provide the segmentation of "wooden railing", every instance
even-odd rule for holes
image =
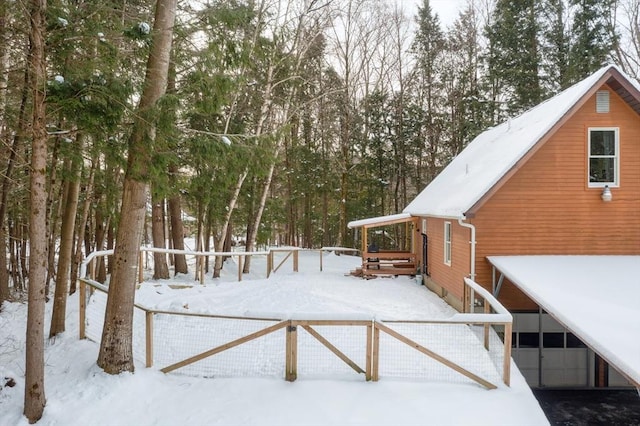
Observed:
[[[472,281],[467,279],[464,286],[474,293],[474,300],[481,298],[485,307],[483,313],[461,313],[445,319],[423,321],[417,320],[395,320],[334,318],[328,319],[292,319],[239,317],[164,311],[135,304],[135,309],[144,313],[144,360],[147,367],[154,367],[154,332],[162,333],[161,329],[154,330],[154,318],[159,315],[168,315],[189,318],[236,320],[240,322],[276,322],[262,329],[225,342],[160,368],[163,372],[167,373],[199,362],[274,333],[285,330],[285,380],[294,381],[298,376],[298,331],[302,329],[358,374],[364,374],[366,380],[378,381],[380,374],[381,362],[381,334],[392,337],[394,341],[400,342],[412,351],[416,351],[463,376],[480,384],[490,390],[498,387],[495,382],[475,372],[422,343],[431,339],[416,340],[397,330],[397,326],[411,327],[415,331],[420,328],[418,335],[438,331],[438,327],[453,327],[468,338],[473,332],[470,326],[477,325],[484,328],[484,338],[481,343],[505,385],[510,385],[511,335],[512,316],[487,291]],[[364,353],[364,360],[355,360],[330,341],[330,337],[321,335],[316,327],[346,327],[366,330],[366,337],[360,353]],[[107,293],[109,288],[87,277],[79,279],[80,309],[80,339],[87,338],[86,322],[88,296],[95,291]],[[478,350],[469,348],[447,332],[440,331],[435,340],[442,344],[442,339],[452,339],[443,343],[449,347],[457,345],[460,351]],[[504,343],[500,342],[491,327],[502,326]],[[92,258],[87,258],[81,270],[85,273]],[[494,360],[495,356],[502,359],[501,363]],[[180,346],[188,345],[189,342],[181,342]],[[93,333],[95,339],[100,335]],[[355,342],[359,339],[348,339]]]
[[[342,247],[325,247],[318,249],[302,249],[295,247],[273,247],[266,251],[245,252],[241,251],[225,252],[206,252],[148,247],[141,247],[138,269],[138,282],[144,282],[144,267],[143,256],[147,253],[162,253],[168,255],[174,255],[179,254],[187,256],[193,256],[196,260],[194,279],[203,284],[205,277],[205,259],[214,256],[237,257],[237,280],[242,281],[245,258],[253,256],[266,256],[266,277],[276,272],[291,258],[292,264],[292,270],[297,273],[299,269],[299,251],[319,251],[319,263],[320,271],[323,271],[323,252],[358,253],[358,249]],[[97,271],[96,267],[98,258],[113,255],[113,250],[91,252],[81,265],[80,277],[88,277],[95,280]],[[283,255],[283,259],[276,259],[276,255]]]

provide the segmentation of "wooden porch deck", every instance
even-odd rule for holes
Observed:
[[[373,278],[380,276],[416,275],[417,267],[416,254],[404,251],[382,251],[378,252],[363,252],[362,257],[362,266],[351,272],[352,275],[361,276],[364,278]]]

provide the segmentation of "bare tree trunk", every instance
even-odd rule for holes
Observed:
[[[76,218],[80,189],[81,157],[77,156],[71,161],[70,179],[68,183],[60,236],[60,245],[58,259],[58,265],[56,277],[53,309],[49,337],[51,338],[65,331],[66,303],[69,286],[70,274],[74,244],[74,235]],[[76,139],[77,148],[80,152],[83,150],[84,142],[83,143],[84,135],[79,132]]]
[[[23,281],[28,278],[28,273],[29,269],[27,265],[28,255],[27,251],[29,243],[29,222],[25,220],[20,225],[20,239],[21,237],[19,257],[20,263],[20,272],[22,276]],[[46,280],[45,283],[45,301],[47,297],[46,288]]]
[[[173,243],[173,247],[178,250],[184,250],[184,232],[181,214],[182,212],[180,195],[177,194],[168,199],[168,205],[171,227],[171,235]],[[174,261],[175,274],[181,273],[186,274],[188,273],[188,268],[185,255],[181,254],[175,254]],[[174,167],[170,167],[170,172]]]
[[[156,6],[152,46],[147,65],[144,90],[141,97],[129,142],[128,164],[124,184],[121,211],[121,220],[118,228],[114,253],[114,264],[107,304],[99,356],[97,363],[108,374],[118,374],[125,371],[134,371],[132,347],[132,331],[134,295],[139,252],[144,226],[151,158],[154,138],[153,111],[166,89],[170,55],[177,0],[158,0]]]
[[[29,232],[30,246],[29,269],[28,310],[26,334],[25,386],[24,414],[32,425],[42,417],[46,401],[44,385],[44,324],[45,302],[45,283],[47,268],[47,237],[46,232],[47,216],[47,191],[46,187],[47,143],[45,92],[46,78],[45,33],[45,18],[46,0],[31,0],[30,20],[31,24],[29,65],[32,77],[33,99],[32,144],[30,178],[30,223]]]
[[[19,248],[19,228],[13,220],[9,220],[8,223],[9,239],[8,243],[9,247],[9,259],[11,267],[10,268],[10,273],[14,288],[17,292],[21,292],[23,288],[23,283],[18,260],[17,255]]]
[[[94,215],[95,251],[100,251],[103,249],[106,232],[105,219],[102,209],[97,208]],[[104,256],[101,256],[96,259],[96,266],[97,271],[96,276],[96,280],[102,283],[106,282],[106,268]]]
[[[2,179],[2,202],[0,205],[0,310],[1,312],[3,301],[11,299],[7,269],[7,254],[6,237],[4,229],[4,221],[6,209],[6,194],[8,191],[8,185],[10,173],[15,159],[14,151],[10,150],[7,155],[8,159],[7,171]],[[5,138],[6,120],[5,114],[6,108],[6,98],[8,83],[9,57],[9,48],[4,48],[0,54],[0,138]],[[0,45],[7,46],[7,25],[6,18],[7,8],[0,8]],[[15,143],[16,137],[13,138]]]
[[[152,233],[153,247],[158,248],[166,248],[164,226],[164,199],[153,200],[152,207]],[[154,263],[154,270],[153,279],[169,279],[169,273],[167,261],[167,257],[165,253],[153,253]]]
[[[55,251],[57,239],[57,234],[56,229],[58,225],[58,220],[61,215],[61,211],[66,201],[67,191],[68,185],[62,184],[58,189],[60,193],[56,194],[56,178],[57,180],[56,166],[60,142],[57,137],[51,157],[51,167],[48,181],[47,210],[47,220],[49,254],[45,293],[48,301],[49,299],[49,291],[50,283],[55,275]],[[64,168],[70,168],[71,162],[68,160]]]
[[[10,297],[9,291],[6,255],[7,251],[5,225],[5,220],[7,208],[7,200],[11,181],[11,177],[15,163],[18,149],[22,141],[22,137],[27,125],[25,117],[28,98],[29,81],[30,81],[28,67],[24,74],[24,83],[20,108],[18,118],[18,130],[14,136],[7,163],[7,168],[2,178],[2,191],[0,201],[0,303]]]
[[[98,162],[96,157],[92,161],[91,170],[89,176],[88,182],[84,190],[85,194],[85,198],[82,209],[82,216],[77,228],[76,237],[75,252],[73,258],[70,275],[71,279],[70,294],[76,293],[76,281],[78,278],[78,271],[82,257],[82,240],[88,219],[91,205],[95,172]]]

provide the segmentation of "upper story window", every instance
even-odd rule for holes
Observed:
[[[451,222],[445,222],[444,225],[444,264],[451,266],[451,241],[452,237]]]
[[[588,149],[589,157],[588,159],[589,187],[602,187],[606,185],[615,187],[619,185],[619,128],[589,128],[588,141]]]

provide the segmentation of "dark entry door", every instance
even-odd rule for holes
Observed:
[[[428,238],[426,234],[422,233],[422,270],[423,274],[428,275],[428,266],[427,268],[428,262],[427,264],[428,258]]]

